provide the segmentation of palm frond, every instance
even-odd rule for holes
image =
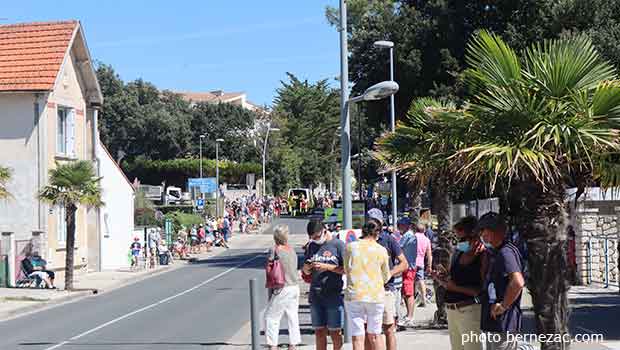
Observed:
[[[50,170],[49,181],[49,185],[45,186],[39,194],[39,198],[54,205],[65,205],[72,204],[76,205],[80,204],[90,207],[98,207],[103,205],[99,183],[101,179],[96,177],[94,169],[91,163],[87,161],[78,161],[70,163],[62,164],[57,163],[55,169]]]

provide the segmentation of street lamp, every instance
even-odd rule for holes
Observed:
[[[399,85],[393,81],[383,81],[368,88],[362,95],[351,98],[345,101],[343,115],[347,117],[340,119],[344,125],[341,137],[342,179],[343,215],[343,229],[352,229],[352,207],[350,163],[351,162],[350,147],[350,136],[349,105],[355,102],[380,100],[393,95],[399,91]]]
[[[220,138],[216,139],[216,217],[219,216],[219,198],[220,191],[219,170],[219,144],[225,140],[223,139]]]
[[[198,177],[203,178],[203,171],[202,154],[202,144],[203,140],[206,136],[203,134],[201,135],[200,136],[200,152],[199,150],[200,156],[200,164],[199,162],[200,168],[199,172],[200,176]]]
[[[266,155],[268,142],[268,138],[270,131],[275,131],[273,132],[280,131],[280,129],[278,128],[271,128],[271,123],[270,121],[267,125],[267,130],[265,138],[263,147],[262,164],[262,193],[263,197],[266,197]]]
[[[390,41],[376,41],[374,44],[375,47],[381,49],[389,49],[390,61],[390,80],[394,82],[394,62],[393,57],[394,43]],[[391,188],[392,196],[392,223],[395,225],[397,221],[397,186],[396,181],[397,177],[395,171],[392,171],[392,184]],[[391,131],[395,133],[395,112],[394,95],[390,95],[390,113]]]

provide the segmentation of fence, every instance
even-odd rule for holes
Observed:
[[[618,239],[606,237],[600,237],[593,236],[583,243],[583,248],[582,250],[585,254],[585,263],[582,267],[585,273],[585,277],[584,282],[589,285],[601,285],[606,288],[617,283],[620,288],[620,280],[618,263]]]

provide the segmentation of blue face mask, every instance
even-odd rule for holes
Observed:
[[[459,242],[456,247],[456,249],[464,253],[466,253],[471,250],[470,243],[466,241],[462,242]]]
[[[485,248],[489,249],[493,249],[494,247],[489,243],[484,241],[484,239],[482,239],[483,245],[484,243]]]

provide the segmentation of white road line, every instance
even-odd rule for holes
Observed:
[[[592,330],[579,326],[576,327],[576,328],[581,330],[585,332],[588,332],[590,334],[596,334],[596,332]]]
[[[197,285],[177,294],[171,296],[149,305],[124,315],[102,324],[94,328],[84,332],[71,338],[67,341],[64,341],[44,350],[52,350],[57,349],[69,343],[99,330],[113,324],[139,313],[155,307],[191,292],[211,282],[256,259],[262,256],[258,255],[243,262],[204,281]]]

